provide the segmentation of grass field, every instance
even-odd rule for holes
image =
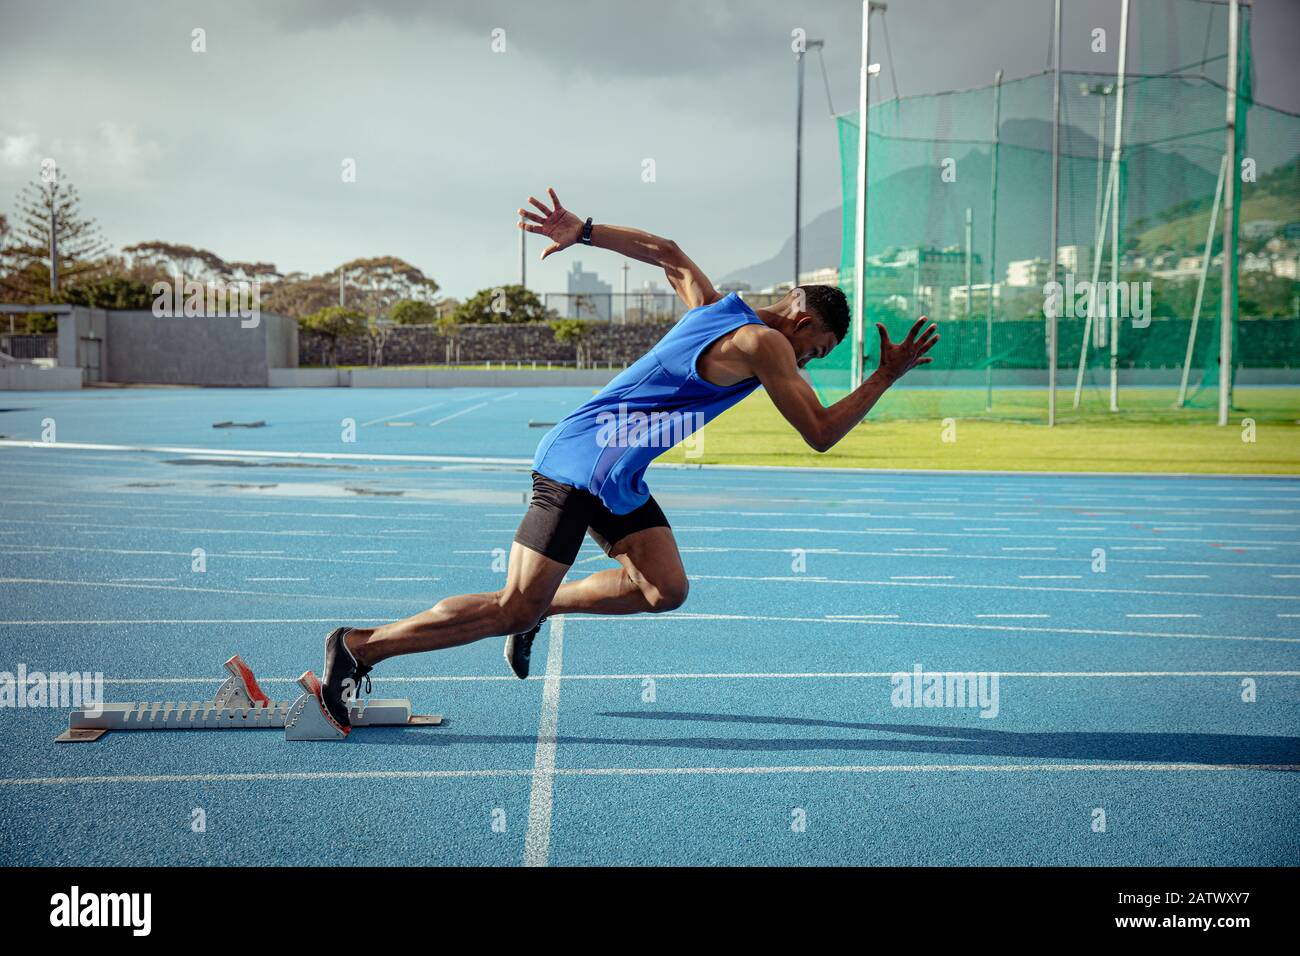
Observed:
[[[1046,395],[1042,389],[1004,390],[995,393],[994,413],[985,412],[985,393],[979,389],[898,389],[886,394],[867,420],[828,453],[815,456],[778,413],[764,392],[759,392],[705,428],[700,456],[688,459],[680,446],[664,457],[664,461],[714,464],[1050,471],[1179,472],[1218,474],[1295,474],[1300,470],[1300,389],[1259,387],[1237,389],[1229,427],[1217,427],[1214,407],[1174,409],[1174,389],[1125,389],[1121,394],[1121,414],[1107,412],[1105,394],[1086,391],[1081,409],[1073,410],[1071,390],[1058,391],[1058,427],[1046,428]],[[1248,441],[1243,419],[1254,421],[1254,442]]]

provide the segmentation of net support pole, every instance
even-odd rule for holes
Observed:
[[[966,290],[966,299],[965,316],[968,320],[973,314],[972,287],[973,275],[973,255],[972,251],[973,211],[971,207],[966,207],[964,215],[964,230],[965,264],[964,275]]]
[[[1053,43],[1053,58],[1054,62],[1051,203],[1049,273],[1052,284],[1057,282],[1059,172],[1061,66],[1061,0],[1054,0]],[[1047,320],[1048,370],[1048,426],[1054,426],[1056,419],[1056,390],[1058,317],[1055,309],[1049,309]]]
[[[863,351],[865,337],[864,290],[866,277],[867,231],[867,170],[868,148],[868,86],[870,67],[869,25],[873,4],[872,0],[863,0],[859,100],[858,104],[859,134],[857,158],[855,241],[851,370],[851,387],[855,389],[863,383],[864,361]]]
[[[1083,383],[1085,375],[1090,338],[1094,331],[1094,318],[1098,328],[1104,328],[1101,324],[1101,318],[1095,315],[1099,298],[1096,291],[1099,282],[1101,263],[1105,247],[1105,235],[1115,205],[1113,200],[1117,191],[1116,184],[1117,168],[1112,164],[1107,181],[1095,243],[1092,264],[1088,303],[1080,349],[1080,355],[1073,398],[1073,408],[1077,409],[1080,405]]]
[[[1110,313],[1110,411],[1118,412],[1118,341],[1119,337],[1118,294],[1120,253],[1119,242],[1121,198],[1121,180],[1120,163],[1122,147],[1127,41],[1130,0],[1122,0],[1120,33],[1116,87],[1115,129],[1111,163],[1114,176],[1111,198],[1112,205],[1111,228],[1111,284],[1109,297]]]
[[[999,70],[995,73],[994,87],[994,111],[992,140],[989,243],[989,289],[986,311],[986,354],[985,371],[986,393],[986,410],[991,412],[993,404],[992,381],[992,363],[993,351],[992,344],[994,297],[996,285],[996,238],[998,171],[1000,136],[1000,111],[1003,71]]]
[[[1227,426],[1231,399],[1232,377],[1232,334],[1236,301],[1235,290],[1237,243],[1237,211],[1235,207],[1235,180],[1237,173],[1237,89],[1239,26],[1239,0],[1231,0],[1229,7],[1228,68],[1227,85],[1226,138],[1225,158],[1229,166],[1224,181],[1224,213],[1222,255],[1222,300],[1220,326],[1219,389],[1218,425]]]
[[[1177,407],[1182,408],[1185,404],[1189,379],[1189,374],[1207,277],[1211,259],[1214,235],[1217,224],[1217,216],[1222,198],[1229,159],[1226,153],[1221,162],[1214,199],[1210,214],[1196,297],[1194,304],[1185,357],[1181,376]]]

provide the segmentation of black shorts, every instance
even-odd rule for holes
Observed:
[[[534,471],[532,475],[533,489],[529,507],[514,537],[514,541],[565,565],[572,565],[581,547],[583,536],[588,532],[607,554],[624,538],[636,532],[655,527],[669,527],[669,522],[653,497],[628,514],[618,515],[610,511],[598,497],[586,491],[553,480]]]

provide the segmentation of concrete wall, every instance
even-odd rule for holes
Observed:
[[[111,382],[219,386],[268,386],[270,367],[296,365],[296,321],[277,315],[262,313],[256,325],[245,329],[241,317],[162,317],[143,311],[108,311],[102,380]],[[60,356],[64,352],[60,338]]]
[[[270,369],[269,384],[273,387],[335,387],[402,388],[567,386],[601,387],[619,373],[622,369],[532,371],[528,370],[475,371],[469,370],[412,369],[354,369]]]
[[[50,391],[76,390],[81,388],[83,371],[79,368],[59,367],[39,367],[27,365],[0,366],[0,390]]]

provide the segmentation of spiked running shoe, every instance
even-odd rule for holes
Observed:
[[[508,636],[504,648],[504,657],[512,673],[520,679],[526,679],[529,674],[532,647],[534,640],[546,618],[542,617],[532,629],[521,633]]]
[[[371,690],[370,673],[373,668],[359,663],[347,648],[345,638],[352,628],[338,627],[329,634],[325,643],[325,659],[321,682],[320,700],[326,715],[333,724],[346,734],[350,728],[349,710],[359,693],[364,679],[366,694]]]

